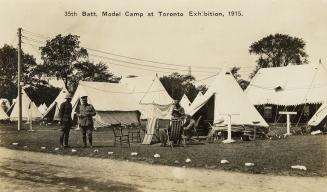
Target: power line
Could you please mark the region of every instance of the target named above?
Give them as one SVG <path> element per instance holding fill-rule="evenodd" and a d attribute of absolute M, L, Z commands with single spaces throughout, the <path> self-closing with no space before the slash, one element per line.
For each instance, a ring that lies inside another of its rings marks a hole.
<path fill-rule="evenodd" d="M 42 41 L 31 38 L 24 36 L 22 36 L 23 39 L 29 41 L 30 41 L 41 44 L 46 43 L 45 41 Z"/>
<path fill-rule="evenodd" d="M 114 61 L 119 62 L 121 62 L 129 64 L 141 66 L 146 67 L 162 69 L 177 71 L 185 71 L 189 72 L 188 71 L 187 69 L 179 69 L 164 67 L 155 66 L 143 64 L 132 62 L 127 61 L 118 59 L 110 58 L 112 57 L 101 56 L 93 54 L 88 54 L 91 55 L 95 57 L 101 58 Z M 204 71 L 200 71 L 196 70 L 198 71 L 192 71 L 195 72 L 210 73 L 214 73 L 216 72 Z"/>
<path fill-rule="evenodd" d="M 167 65 L 172 66 L 185 67 L 189 67 L 189 66 L 174 64 L 162 62 L 149 60 L 145 59 L 141 59 L 133 57 L 126 56 L 110 52 L 106 51 L 97 50 L 92 48 L 85 47 L 86 49 L 97 52 L 106 54 L 115 56 L 124 58 L 131 59 L 139 61 L 154 63 L 159 64 Z M 215 67 L 201 66 L 192 66 L 190 67 L 197 68 L 202 68 L 215 69 L 219 69 L 219 67 Z"/>
<path fill-rule="evenodd" d="M 189 66 L 174 64 L 163 62 L 144 59 L 128 56 L 123 55 L 107 51 L 98 50 L 93 48 L 85 47 L 87 49 L 91 51 L 109 55 L 123 58 L 136 60 L 138 61 L 154 63 L 158 64 L 165 65 L 180 67 L 189 67 Z M 102 56 L 96 55 L 99 57 L 106 58 L 106 59 L 115 61 L 120 62 L 147 67 L 157 68 L 173 70 L 177 70 L 176 69 L 158 66 L 155 67 L 155 66 L 138 63 L 123 60 Z M 36 38 L 40 38 L 48 40 L 51 39 L 49 36 L 45 36 L 45 35 L 27 30 L 24 29 L 23 31 L 30 35 L 34 36 Z M 45 41 L 37 40 L 33 38 L 27 36 L 23 36 L 26 38 L 30 41 L 42 44 L 47 42 Z M 199 66 L 190 66 L 193 68 L 197 68 L 216 69 L 221 69 L 221 67 L 200 66 Z M 192 72 L 212 73 L 214 73 L 215 72 L 207 71 L 192 70 Z M 255 68 L 253 67 L 238 67 L 239 69 L 250 68 Z M 189 71 L 188 69 L 182 70 L 184 69 L 179 69 L 179 71 Z M 247 71 L 241 70 L 245 73 Z"/>
<path fill-rule="evenodd" d="M 115 63 L 110 61 L 106 63 L 109 65 L 114 65 L 123 67 L 128 68 L 136 69 L 146 71 L 150 71 L 154 72 L 161 73 L 171 74 L 173 72 L 169 71 L 165 71 L 152 69 L 143 68 L 134 66 L 128 66 L 121 64 Z"/>

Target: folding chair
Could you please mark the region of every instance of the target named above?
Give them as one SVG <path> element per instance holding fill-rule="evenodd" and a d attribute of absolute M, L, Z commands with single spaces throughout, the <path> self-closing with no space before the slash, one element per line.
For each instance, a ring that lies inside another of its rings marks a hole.
<path fill-rule="evenodd" d="M 123 143 L 129 144 L 128 145 L 130 149 L 130 147 L 129 133 L 124 133 L 123 128 L 123 127 L 119 125 L 116 125 L 112 126 L 112 127 L 114 135 L 114 146 L 116 146 L 116 142 L 119 141 L 121 147 Z"/>
<path fill-rule="evenodd" d="M 175 143 L 179 143 L 182 139 L 183 146 L 185 146 L 185 137 L 183 133 L 183 126 L 182 128 L 183 121 L 181 120 L 171 120 L 170 129 L 167 130 L 168 144 L 172 149 L 174 144 Z"/>

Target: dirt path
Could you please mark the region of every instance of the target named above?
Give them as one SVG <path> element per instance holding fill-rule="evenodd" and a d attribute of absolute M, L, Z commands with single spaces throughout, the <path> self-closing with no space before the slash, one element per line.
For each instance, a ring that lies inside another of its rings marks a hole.
<path fill-rule="evenodd" d="M 283 176 L 255 175 L 220 171 L 200 170 L 194 169 L 152 165 L 122 161 L 116 161 L 108 159 L 97 159 L 84 157 L 66 156 L 41 153 L 18 151 L 0 148 L 0 185 L 1 191 L 61 191 L 152 191 L 252 191 L 324 191 L 327 182 L 327 178 L 318 178 L 296 177 Z"/>

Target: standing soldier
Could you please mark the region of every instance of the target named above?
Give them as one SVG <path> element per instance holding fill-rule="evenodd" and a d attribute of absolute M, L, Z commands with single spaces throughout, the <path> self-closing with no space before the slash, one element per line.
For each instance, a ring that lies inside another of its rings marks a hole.
<path fill-rule="evenodd" d="M 67 100 L 60 105 L 59 114 L 60 121 L 62 128 L 61 126 L 61 131 L 62 133 L 60 137 L 60 145 L 63 147 L 69 147 L 68 145 L 69 135 L 70 129 L 72 125 L 72 120 L 71 116 L 72 110 L 72 106 L 71 102 L 72 96 L 70 93 L 68 93 L 65 98 Z"/>
<path fill-rule="evenodd" d="M 82 131 L 84 147 L 87 147 L 87 143 L 86 134 L 88 135 L 88 138 L 89 142 L 91 148 L 92 146 L 92 133 L 94 128 L 93 119 L 92 117 L 96 115 L 96 113 L 94 107 L 90 104 L 89 104 L 87 100 L 87 96 L 82 96 L 81 99 L 81 105 L 80 105 L 78 110 L 77 111 L 77 116 L 79 119 L 79 125 Z"/>

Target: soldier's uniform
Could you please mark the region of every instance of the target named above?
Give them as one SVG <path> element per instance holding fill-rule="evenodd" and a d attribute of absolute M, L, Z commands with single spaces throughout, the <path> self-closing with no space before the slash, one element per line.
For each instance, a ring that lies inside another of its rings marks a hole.
<path fill-rule="evenodd" d="M 69 94 L 66 98 L 67 100 L 60 105 L 59 114 L 59 116 L 62 128 L 61 126 L 61 129 L 62 133 L 60 137 L 60 145 L 63 146 L 68 146 L 69 134 L 72 124 L 72 120 L 71 116 L 72 110 L 72 105 L 70 101 L 71 97 Z"/>
<path fill-rule="evenodd" d="M 77 115 L 79 118 L 79 125 L 81 129 L 83 137 L 84 148 L 85 147 L 87 147 L 87 143 L 86 134 L 88 137 L 89 143 L 92 148 L 92 133 L 94 128 L 93 119 L 92 117 L 96 115 L 96 112 L 93 106 L 94 105 L 92 105 L 88 103 L 84 105 L 83 102 L 79 107 L 77 111 Z"/>

